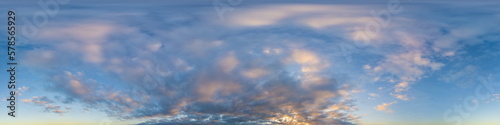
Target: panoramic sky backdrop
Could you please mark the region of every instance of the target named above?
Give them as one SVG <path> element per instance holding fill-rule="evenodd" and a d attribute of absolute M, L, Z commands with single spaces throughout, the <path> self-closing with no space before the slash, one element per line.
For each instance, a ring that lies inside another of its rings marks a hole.
<path fill-rule="evenodd" d="M 370 1 L 310 0 L 298 0 L 254 1 L 250 0 L 138 1 L 127 0 L 123 1 L 30 0 L 26 1 L 2 1 L 0 6 L 2 70 L 7 70 L 6 35 L 7 10 L 16 11 L 18 65 L 16 74 L 18 95 L 16 118 L 7 117 L 8 72 L 0 72 L 1 124 L 28 125 L 38 124 L 55 125 L 111 125 L 134 124 L 143 125 L 246 124 L 377 125 L 443 125 L 499 125 L 500 111 L 500 2 L 484 1 L 445 1 L 389 0 Z"/>

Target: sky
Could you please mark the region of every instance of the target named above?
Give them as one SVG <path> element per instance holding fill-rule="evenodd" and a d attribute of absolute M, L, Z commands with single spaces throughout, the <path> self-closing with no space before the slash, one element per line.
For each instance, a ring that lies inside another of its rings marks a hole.
<path fill-rule="evenodd" d="M 226 0 L 156 1 L 110 0 L 106 1 L 52 0 L 28 0 L 24 1 L 2 1 L 0 7 L 0 18 L 7 22 L 7 11 L 14 10 L 16 14 L 16 69 L 16 118 L 7 115 L 11 88 L 7 88 L 9 72 L 0 72 L 0 80 L 4 85 L 0 88 L 1 108 L 0 124 L 21 125 L 191 125 L 195 124 L 224 125 L 284 124 L 291 125 L 500 125 L 500 24 L 500 1 L 454 1 L 378 0 L 374 1 L 356 0 L 352 1 L 330 0 Z M 2 41 L 1 70 L 8 70 L 7 40 L 7 23 L 0 23 Z"/>

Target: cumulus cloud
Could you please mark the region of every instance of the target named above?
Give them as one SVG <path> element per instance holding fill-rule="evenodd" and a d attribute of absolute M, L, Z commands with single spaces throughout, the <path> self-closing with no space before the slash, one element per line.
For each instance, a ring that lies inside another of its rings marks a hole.
<path fill-rule="evenodd" d="M 474 42 L 460 43 L 459 39 L 474 39 L 484 31 L 465 32 L 468 27 L 456 27 L 445 25 L 449 22 L 440 22 L 408 16 L 399 18 L 395 16 L 394 21 L 373 39 L 368 42 L 354 41 L 352 34 L 358 32 L 356 28 L 372 20 L 365 6 L 315 5 L 254 5 L 240 8 L 239 13 L 228 16 L 228 22 L 214 22 L 218 17 L 207 17 L 204 9 L 183 8 L 183 13 L 178 12 L 178 8 L 166 10 L 160 14 L 153 8 L 145 8 L 137 14 L 121 14 L 107 13 L 99 19 L 62 21 L 53 23 L 61 26 L 52 26 L 42 29 L 37 41 L 28 44 L 37 46 L 23 51 L 24 64 L 39 68 L 40 72 L 48 74 L 50 83 L 47 89 L 65 95 L 59 99 L 67 103 L 80 103 L 107 113 L 111 116 L 123 119 L 150 119 L 142 124 L 356 124 L 359 118 L 355 113 L 357 106 L 353 104 L 352 95 L 358 92 L 357 84 L 361 81 L 387 82 L 391 87 L 390 93 L 381 95 L 391 95 L 400 100 L 409 100 L 410 85 L 429 74 L 447 66 L 440 59 L 456 55 L 461 46 L 448 46 L 458 44 L 466 45 Z M 393 112 L 389 107 L 397 102 L 396 101 L 376 106 L 376 110 L 389 113 Z M 52 112 L 65 112 L 60 107 L 50 106 Z M 105 9 L 96 7 L 97 11 L 106 13 Z M 416 15 L 425 15 L 429 12 L 420 12 Z M 468 34 L 460 37 L 456 34 Z M 371 97 L 379 97 L 372 93 Z"/>
<path fill-rule="evenodd" d="M 400 92 L 405 91 L 409 89 L 409 83 L 407 82 L 402 82 L 398 84 L 394 87 L 396 87 L 395 92 Z"/>
<path fill-rule="evenodd" d="M 386 103 L 380 104 L 382 105 L 377 105 L 377 107 L 375 109 L 379 111 L 383 111 L 387 113 L 393 113 L 393 111 L 388 107 L 396 103 L 398 102 L 396 101 L 388 103 Z"/>
<path fill-rule="evenodd" d="M 332 72 L 336 68 L 332 66 L 338 57 L 327 54 L 339 50 L 320 49 L 305 43 L 314 42 L 321 46 L 337 46 L 338 43 L 332 43 L 307 35 L 295 36 L 293 31 L 288 33 L 256 32 L 249 32 L 241 28 L 227 31 L 217 27 L 227 27 L 218 23 L 210 24 L 197 20 L 198 16 L 183 18 L 184 21 L 199 22 L 180 26 L 178 20 L 168 20 L 172 16 L 160 17 L 157 27 L 144 28 L 133 25 L 129 22 L 92 24 L 96 22 L 83 21 L 72 23 L 67 23 L 68 27 L 50 27 L 41 32 L 49 32 L 40 34 L 39 48 L 28 51 L 25 58 L 45 60 L 41 62 L 25 62 L 29 65 L 34 66 L 46 65 L 49 67 L 53 66 L 52 62 L 59 62 L 62 70 L 54 71 L 47 69 L 51 85 L 47 85 L 48 89 L 63 95 L 59 99 L 68 103 L 80 103 L 120 119 L 151 119 L 141 124 L 306 124 L 356 124 L 359 118 L 354 112 L 358 109 L 353 103 L 352 95 L 359 91 L 350 79 L 340 72 Z M 91 33 L 88 38 L 83 35 L 93 30 L 103 30 Z M 120 15 L 113 18 L 127 18 L 128 16 Z M 116 82 L 108 82 L 102 79 L 112 79 Z M 224 35 L 236 31 L 237 35 Z M 51 110 L 58 113 L 63 111 Z M 311 30 L 307 28 L 299 30 Z"/>
<path fill-rule="evenodd" d="M 409 98 L 407 94 L 396 93 L 394 94 L 395 93 L 390 93 L 390 95 L 391 95 L 397 98 L 397 99 L 404 100 L 409 100 Z"/>

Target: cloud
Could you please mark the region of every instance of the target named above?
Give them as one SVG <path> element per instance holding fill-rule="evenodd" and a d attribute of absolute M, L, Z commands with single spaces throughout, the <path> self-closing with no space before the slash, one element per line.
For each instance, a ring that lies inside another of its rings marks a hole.
<path fill-rule="evenodd" d="M 327 49 L 318 49 L 314 46 L 303 44 L 312 40 L 323 46 L 337 45 L 306 36 L 297 36 L 293 38 L 287 33 L 270 35 L 266 32 L 256 32 L 238 31 L 239 35 L 223 35 L 234 31 L 218 30 L 216 26 L 226 26 L 217 24 L 195 23 L 191 25 L 180 25 L 177 20 L 166 21 L 150 19 L 159 26 L 146 28 L 133 25 L 126 21 L 118 24 L 105 23 L 97 26 L 104 26 L 104 31 L 93 34 L 88 38 L 78 36 L 93 29 L 99 29 L 86 21 L 68 23 L 69 27 L 51 27 L 46 29 L 51 34 L 41 34 L 38 48 L 27 51 L 25 58 L 40 59 L 44 62 L 26 62 L 28 66 L 41 67 L 40 72 L 46 72 L 50 83 L 46 88 L 64 96 L 57 98 L 64 103 L 77 103 L 106 113 L 110 116 L 120 119 L 148 119 L 143 124 L 262 124 L 266 123 L 279 124 L 357 124 L 359 117 L 353 113 L 358 109 L 353 103 L 352 94 L 359 92 L 351 79 L 338 72 L 333 72 L 333 60 L 337 58 L 326 54 L 333 50 Z M 59 62 L 57 71 L 52 70 L 53 64 L 47 62 Z M 198 22 L 195 17 L 189 17 L 187 21 Z M 127 15 L 119 15 L 114 18 L 128 18 Z M 50 35 L 59 33 L 67 35 L 56 36 Z M 173 17 L 155 17 L 156 18 L 169 19 Z M 40 52 L 44 52 L 46 56 L 40 56 Z M 90 26 L 80 29 L 75 27 Z M 200 36 L 195 38 L 185 36 Z"/>
<path fill-rule="evenodd" d="M 84 72 L 79 72 L 73 73 L 68 71 L 64 71 L 63 74 L 54 75 L 51 81 L 53 84 L 47 87 L 53 91 L 56 91 L 63 94 L 68 97 L 64 98 L 60 97 L 55 97 L 63 103 L 72 103 L 78 101 L 90 107 L 107 112 L 110 116 L 122 116 L 126 113 L 130 113 L 134 108 L 140 108 L 143 106 L 139 103 L 143 103 L 144 99 L 139 99 L 142 97 L 147 98 L 147 96 L 136 96 L 136 98 L 132 98 L 129 94 L 119 90 L 112 89 L 108 86 L 103 85 L 92 79 L 86 79 Z"/>
<path fill-rule="evenodd" d="M 17 94 L 21 96 L 25 94 L 22 94 L 27 91 L 28 89 L 29 91 L 29 87 L 23 86 L 19 88 L 18 87 Z"/>
<path fill-rule="evenodd" d="M 390 108 L 389 110 L 389 106 L 393 105 L 394 104 L 398 102 L 396 101 L 388 103 L 386 103 L 380 104 L 382 105 L 377 105 L 377 107 L 375 109 L 379 111 L 382 111 L 388 113 L 393 113 L 393 112 Z"/>
<path fill-rule="evenodd" d="M 500 94 L 492 94 L 489 100 L 486 100 L 486 103 L 496 102 L 500 102 Z"/>
<path fill-rule="evenodd" d="M 119 13 L 106 11 L 110 8 L 89 7 L 103 15 L 75 19 L 55 20 L 45 28 L 40 29 L 40 37 L 29 43 L 21 55 L 22 63 L 32 67 L 40 74 L 46 74 L 49 81 L 48 90 L 62 95 L 58 100 L 68 103 L 79 103 L 98 110 L 120 119 L 147 119 L 143 124 L 334 124 L 356 124 L 359 118 L 356 114 L 357 107 L 353 103 L 353 95 L 360 91 L 358 87 L 372 82 L 384 82 L 391 85 L 389 93 L 379 95 L 389 95 L 401 100 L 409 100 L 411 84 L 447 66 L 443 60 L 456 56 L 463 46 L 477 43 L 478 35 L 488 31 L 472 27 L 471 21 L 458 20 L 470 26 L 451 26 L 455 16 L 426 11 L 414 11 L 408 8 L 408 16 L 397 17 L 374 38 L 367 42 L 356 41 L 351 34 L 359 32 L 357 28 L 372 20 L 369 14 L 370 7 L 353 5 L 308 5 L 283 4 L 279 5 L 255 5 L 239 8 L 239 12 L 228 16 L 227 22 L 215 22 L 217 16 L 211 17 L 206 15 L 214 8 L 177 8 L 171 9 L 148 7 L 134 14 Z M 376 110 L 387 112 L 394 112 L 388 108 L 397 101 L 376 106 Z M 86 12 L 88 8 L 74 8 L 66 12 Z M 436 18 L 451 18 L 444 22 Z M 491 27 L 495 27 L 497 23 L 487 23 Z M 460 10 L 477 11 L 465 8 Z M 475 31 L 467 32 L 470 27 Z M 65 112 L 56 110 L 50 110 L 54 112 Z M 75 13 L 61 13 L 71 15 Z"/>
<path fill-rule="evenodd" d="M 395 93 L 397 94 L 390 93 L 390 95 L 391 95 L 397 98 L 397 99 L 404 100 L 409 100 L 409 98 L 407 94 Z"/>
<path fill-rule="evenodd" d="M 165 123 L 180 124 L 193 124 L 202 123 L 206 124 L 229 123 L 288 123 L 293 124 L 306 123 L 310 124 L 331 123 L 352 124 L 346 121 L 356 121 L 358 117 L 351 115 L 343 114 L 346 112 L 352 112 L 357 109 L 352 105 L 350 100 L 343 99 L 349 99 L 351 87 L 347 85 L 339 86 L 339 81 L 322 77 L 319 79 L 324 79 L 320 85 L 309 80 L 307 88 L 302 86 L 300 80 L 289 76 L 291 74 L 273 68 L 273 72 L 277 72 L 278 76 L 260 80 L 268 80 L 259 86 L 247 80 L 255 79 L 237 75 L 222 68 L 200 71 L 191 75 L 185 75 L 183 79 L 190 80 L 185 82 L 170 82 L 162 83 L 154 89 L 147 91 L 138 91 L 138 93 L 127 93 L 111 89 L 101 90 L 92 83 L 92 80 L 84 80 L 85 74 L 65 72 L 64 77 L 57 77 L 55 82 L 58 87 L 59 91 L 88 105 L 92 105 L 115 116 L 126 118 L 134 118 L 155 117 L 159 115 L 163 118 L 159 121 L 149 121 L 143 124 Z M 218 62 L 214 60 L 214 68 L 218 67 Z M 211 119 L 220 115 L 225 115 L 219 119 Z M 187 87 L 181 84 L 193 83 Z M 186 116 L 186 118 L 176 119 L 176 117 Z M 205 122 L 197 122 L 205 119 L 209 119 Z M 188 119 L 197 119 L 196 122 Z M 144 100 L 139 102 L 139 97 Z M 146 101 L 144 97 L 150 98 Z M 91 90 L 93 93 L 86 92 Z M 172 89 L 166 86 L 174 87 Z M 289 118 L 295 118 L 291 121 Z"/>
<path fill-rule="evenodd" d="M 365 63 L 364 70 L 367 74 L 372 74 L 372 78 L 376 78 L 375 82 L 386 82 L 409 83 L 403 87 L 399 84 L 394 85 L 394 92 L 388 93 L 398 99 L 404 100 L 408 100 L 411 95 L 408 91 L 414 83 L 428 76 L 445 68 L 447 71 L 449 67 L 463 68 L 454 66 L 450 62 L 461 60 L 459 53 L 463 53 L 464 47 L 468 45 L 476 45 L 485 41 L 489 41 L 490 38 L 483 37 L 479 34 L 489 36 L 490 29 L 498 30 L 498 26 L 494 26 L 489 20 L 491 19 L 491 14 L 487 13 L 476 15 L 480 21 L 473 21 L 462 19 L 457 22 L 449 18 L 454 18 L 458 15 L 464 16 L 471 16 L 470 13 L 481 12 L 485 12 L 488 10 L 469 10 L 453 13 L 456 15 L 443 13 L 437 14 L 430 11 L 415 11 L 418 10 L 423 10 L 422 7 L 410 6 L 405 6 L 404 15 L 393 15 L 393 19 L 388 27 L 382 27 L 376 39 L 370 39 L 369 42 L 364 42 L 367 47 L 373 47 L 373 54 L 383 57 L 375 63 Z M 461 6 L 457 5 L 452 8 L 467 8 L 475 6 L 486 6 L 484 5 Z M 418 17 L 414 15 L 425 14 L 430 17 Z M 460 75 L 456 74 L 457 76 L 453 76 L 445 79 L 451 79 Z M 441 17 L 436 19 L 426 20 L 434 17 Z M 439 10 L 445 8 L 435 8 Z M 476 24 L 479 22 L 484 22 L 481 24 Z M 449 24 L 459 24 L 457 26 Z M 426 8 L 434 8 L 430 6 Z M 466 83 L 461 81 L 459 83 Z"/>
<path fill-rule="evenodd" d="M 369 97 L 367 98 L 373 100 L 380 97 L 380 95 L 373 93 L 368 93 Z"/>
<path fill-rule="evenodd" d="M 234 53 L 230 52 L 228 55 L 221 60 L 220 60 L 219 64 L 221 68 L 222 68 L 224 72 L 230 72 L 239 64 L 239 60 L 235 57 Z"/>
<path fill-rule="evenodd" d="M 403 53 L 391 55 L 388 55 L 386 59 L 383 61 L 377 66 L 374 69 L 375 72 L 383 72 L 393 74 L 397 74 L 400 80 L 402 81 L 409 82 L 414 81 L 421 78 L 420 77 L 424 74 L 424 68 L 428 68 L 433 70 L 437 70 L 445 64 L 439 63 L 434 63 L 432 62 L 427 58 L 422 57 L 422 53 L 420 52 L 409 52 L 407 53 Z"/>
<path fill-rule="evenodd" d="M 55 101 L 54 101 L 50 99 L 45 96 L 39 96 L 41 97 L 35 96 L 30 99 L 23 99 L 22 101 L 26 103 L 32 103 L 37 105 L 40 106 L 44 107 L 44 111 L 47 112 L 51 112 L 56 113 L 62 115 L 62 113 L 70 112 L 69 111 L 69 109 L 67 107 L 65 112 L 63 109 L 62 111 L 61 106 L 54 105 Z"/>
<path fill-rule="evenodd" d="M 480 74 L 478 73 L 479 71 L 478 67 L 472 65 L 468 65 L 464 67 L 457 65 L 452 66 L 454 67 L 458 67 L 455 69 L 447 71 L 444 75 L 440 77 L 440 81 L 444 81 L 443 82 L 456 84 L 459 88 L 466 88 L 473 87 L 474 84 L 478 83 L 477 77 L 478 78 Z"/>
<path fill-rule="evenodd" d="M 26 102 L 32 102 L 36 104 L 46 104 L 53 103 L 53 101 L 44 96 L 40 97 L 35 96 L 33 97 L 31 98 L 33 99 L 25 99 L 21 101 Z"/>
<path fill-rule="evenodd" d="M 263 26 L 272 25 L 276 24 L 280 22 L 290 22 L 302 24 L 315 28 L 322 28 L 330 26 L 352 24 L 368 22 L 371 18 L 368 16 L 359 16 L 360 14 L 364 14 L 365 11 L 358 9 L 354 6 L 342 5 L 302 5 L 287 4 L 276 6 L 277 5 L 262 6 L 252 7 L 243 9 L 242 12 L 239 13 L 230 17 L 230 22 L 235 25 L 246 26 Z"/>
<path fill-rule="evenodd" d="M 409 89 L 409 83 L 407 82 L 402 82 L 400 83 L 395 86 L 396 88 L 395 87 L 395 92 L 399 92 L 406 91 Z"/>
<path fill-rule="evenodd" d="M 88 23 L 84 23 L 80 25 L 70 25 L 72 26 L 62 28 L 62 26 L 55 27 L 51 27 L 50 30 L 51 31 L 43 30 L 39 35 L 40 38 L 58 38 L 66 40 L 66 41 L 60 43 L 62 49 L 68 49 L 76 52 L 83 55 L 83 61 L 93 63 L 101 63 L 103 60 L 103 54 L 102 42 L 107 39 L 105 38 L 110 36 L 109 34 L 113 32 L 117 31 L 114 26 L 110 24 L 106 24 L 102 22 L 92 22 Z M 124 32 L 124 29 L 119 30 Z"/>

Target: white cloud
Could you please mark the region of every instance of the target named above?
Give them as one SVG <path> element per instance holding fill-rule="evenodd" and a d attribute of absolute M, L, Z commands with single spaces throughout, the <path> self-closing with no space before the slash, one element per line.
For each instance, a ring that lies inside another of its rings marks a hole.
<path fill-rule="evenodd" d="M 355 24 L 359 24 L 364 23 L 370 21 L 371 17 L 366 14 L 364 10 L 354 6 L 342 5 L 300 5 L 273 5 L 252 7 L 244 9 L 240 12 L 230 17 L 230 22 L 233 24 L 243 26 L 263 26 L 276 24 L 279 22 L 293 22 L 306 25 L 315 28 L 322 28 L 330 26 L 338 25 Z M 367 16 L 360 16 L 360 14 L 366 15 Z"/>
<path fill-rule="evenodd" d="M 409 99 L 408 95 L 404 94 L 400 94 L 400 93 L 395 94 L 391 93 L 390 95 L 391 95 L 397 98 L 397 99 L 404 100 L 409 100 Z"/>
<path fill-rule="evenodd" d="M 373 93 L 369 93 L 369 96 L 372 97 L 381 97 L 377 94 Z"/>
<path fill-rule="evenodd" d="M 243 6 L 237 12 L 230 14 L 225 22 L 209 22 L 207 17 L 203 16 L 196 10 L 189 14 L 178 14 L 176 10 L 166 16 L 143 14 L 108 14 L 108 23 L 73 22 L 66 26 L 56 26 L 47 28 L 40 35 L 40 41 L 29 43 L 39 48 L 24 51 L 27 64 L 55 72 L 51 88 L 67 96 L 80 100 L 79 102 L 90 105 L 98 104 L 112 115 L 134 118 L 149 118 L 159 116 L 163 118 L 167 115 L 198 120 L 202 117 L 211 121 L 217 121 L 204 116 L 220 113 L 233 118 L 242 118 L 236 114 L 227 115 L 229 111 L 245 109 L 241 115 L 262 114 L 276 117 L 264 119 L 289 119 L 295 117 L 297 121 L 335 120 L 352 122 L 357 118 L 352 114 L 356 107 L 351 104 L 351 94 L 359 92 L 342 79 L 354 77 L 360 81 L 378 82 L 386 84 L 399 83 L 393 87 L 385 85 L 378 90 L 390 89 L 388 95 L 401 100 L 409 100 L 409 86 L 429 73 L 441 69 L 445 65 L 437 61 L 438 55 L 454 56 L 462 43 L 457 41 L 481 34 L 482 31 L 467 31 L 467 27 L 449 30 L 445 22 L 433 22 L 432 18 L 414 18 L 411 14 L 430 15 L 424 12 L 410 12 L 403 18 L 394 17 L 393 21 L 378 34 L 368 42 L 361 44 L 352 40 L 352 33 L 360 32 L 357 28 L 370 21 L 369 7 L 353 5 L 283 5 Z M 57 69 L 74 69 L 75 67 L 87 68 L 102 77 L 117 80 L 111 83 L 105 83 L 76 73 L 52 70 Z M 375 110 L 393 112 L 389 107 L 397 102 L 379 104 Z M 358 54 L 346 62 L 337 59 Z M 357 73 L 359 68 L 364 68 L 366 73 L 372 77 Z M 130 90 L 146 88 L 147 94 Z M 137 20 L 131 20 L 130 16 L 145 16 Z M 379 93 L 369 93 L 369 97 L 380 97 Z M 441 30 L 450 31 L 450 34 L 441 33 Z M 124 88 L 106 88 L 111 86 L 119 86 Z M 344 102 L 334 102 L 337 100 L 349 100 Z M 56 65 L 61 68 L 46 67 Z M 347 47 L 336 47 L 340 45 L 347 45 Z M 65 24 L 57 21 L 56 25 Z M 456 36 L 464 33 L 464 37 Z M 328 113 L 324 108 L 329 107 Z"/>
<path fill-rule="evenodd" d="M 406 91 L 409 89 L 409 83 L 407 82 L 402 82 L 398 84 L 395 86 L 395 92 L 399 92 Z"/>
<path fill-rule="evenodd" d="M 386 103 L 380 104 L 382 105 L 377 105 L 377 107 L 375 107 L 376 110 L 381 111 L 388 113 L 393 113 L 393 112 L 389 107 L 394 104 L 398 102 L 396 101 L 388 103 Z"/>

